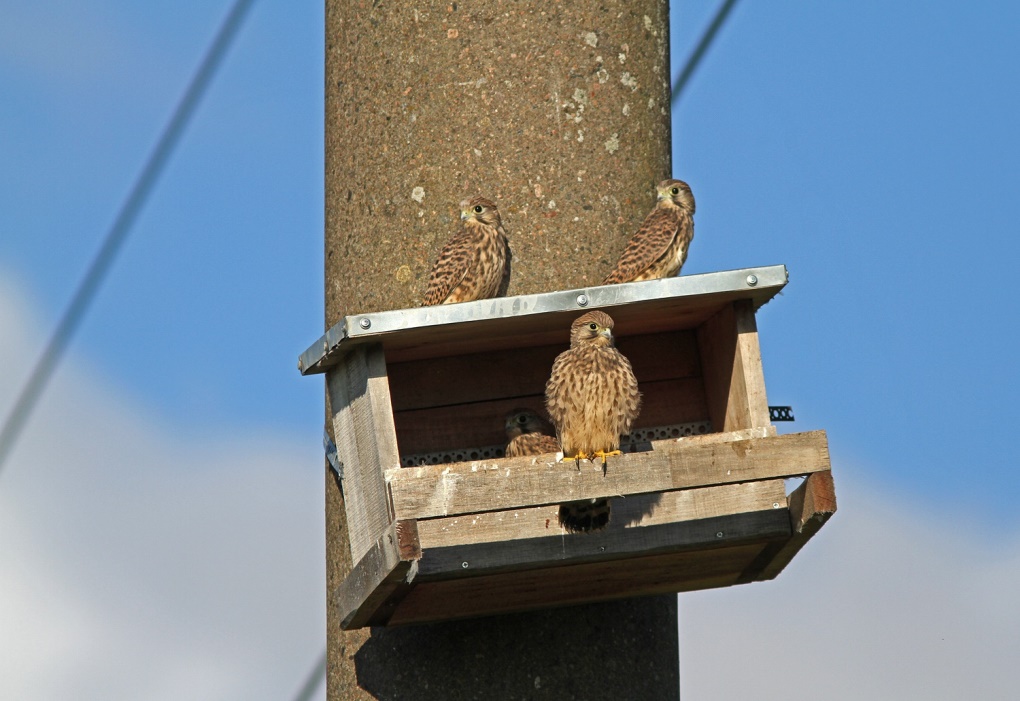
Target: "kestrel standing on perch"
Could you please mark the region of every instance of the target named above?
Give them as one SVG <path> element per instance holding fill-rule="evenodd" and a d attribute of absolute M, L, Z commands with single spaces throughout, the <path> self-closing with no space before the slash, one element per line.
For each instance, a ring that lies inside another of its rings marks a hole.
<path fill-rule="evenodd" d="M 694 234 L 693 216 L 695 212 L 695 201 L 690 188 L 685 182 L 674 179 L 661 181 L 657 188 L 657 203 L 628 243 L 615 267 L 603 281 L 603 285 L 671 277 L 679 273 L 687 257 L 688 249 Z"/>
<path fill-rule="evenodd" d="M 554 425 L 565 459 L 603 458 L 603 465 L 607 455 L 619 454 L 620 436 L 628 433 L 639 412 L 641 396 L 630 362 L 613 345 L 612 329 L 614 321 L 603 311 L 592 311 L 581 316 L 572 323 L 570 348 L 556 357 L 546 388 L 546 407 Z"/>
<path fill-rule="evenodd" d="M 461 229 L 444 247 L 431 271 L 422 306 L 456 303 L 505 296 L 509 283 L 511 263 L 511 252 L 496 204 L 484 197 L 473 197 L 460 202 L 462 224 Z"/>
<path fill-rule="evenodd" d="M 505 425 L 508 441 L 505 452 L 507 457 L 514 457 L 555 453 L 560 452 L 560 445 L 553 433 L 553 428 L 535 412 L 529 409 L 520 408 L 512 411 L 505 417 Z M 608 524 L 610 516 L 610 505 L 608 499 L 595 499 L 560 504 L 558 517 L 560 525 L 570 532 L 587 532 L 603 528 Z"/>

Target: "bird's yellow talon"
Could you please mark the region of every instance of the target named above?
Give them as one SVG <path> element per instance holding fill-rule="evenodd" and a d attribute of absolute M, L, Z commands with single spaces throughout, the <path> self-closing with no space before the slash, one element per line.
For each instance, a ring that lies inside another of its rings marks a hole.
<path fill-rule="evenodd" d="M 578 452 L 575 456 L 568 456 L 564 455 L 562 459 L 564 461 L 580 461 L 588 459 L 589 457 L 588 455 L 582 452 Z"/>

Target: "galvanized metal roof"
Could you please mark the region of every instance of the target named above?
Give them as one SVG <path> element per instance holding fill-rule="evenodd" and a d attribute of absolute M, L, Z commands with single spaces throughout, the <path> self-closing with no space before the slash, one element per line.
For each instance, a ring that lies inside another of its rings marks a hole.
<path fill-rule="evenodd" d="M 426 358 L 567 341 L 571 321 L 580 314 L 595 309 L 605 309 L 615 320 L 615 335 L 629 335 L 697 326 L 727 302 L 749 298 L 757 309 L 775 296 L 788 283 L 788 272 L 784 264 L 623 284 L 491 299 L 465 303 L 349 315 L 343 318 L 299 357 L 298 368 L 303 375 L 323 373 L 351 349 L 363 343 L 383 343 L 389 361 Z"/>

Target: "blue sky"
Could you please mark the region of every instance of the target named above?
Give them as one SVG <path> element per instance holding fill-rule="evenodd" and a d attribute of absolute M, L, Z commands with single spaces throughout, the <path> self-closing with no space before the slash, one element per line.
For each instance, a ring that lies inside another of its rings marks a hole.
<path fill-rule="evenodd" d="M 315 3 L 258 2 L 250 16 L 133 233 L 74 347 L 101 373 L 186 430 L 217 431 L 217 426 L 264 425 L 318 435 L 320 388 L 295 373 L 297 353 L 322 330 L 322 9 Z M 0 169 L 0 266 L 23 283 L 47 320 L 54 319 L 75 287 L 226 11 L 227 3 L 184 3 L 162 7 L 101 1 L 67 8 L 57 3 L 4 8 L 15 20 L 0 23 L 0 42 L 15 42 L 0 70 L 5 99 L 0 112 L 0 148 L 9 155 Z M 55 47 L 39 39 L 50 35 Z"/>
<path fill-rule="evenodd" d="M 1020 375 L 1010 360 L 1016 341 L 1009 305 L 1019 244 L 1010 200 L 1018 181 L 1019 61 L 1012 43 L 1020 27 L 1020 11 L 1008 4 L 740 3 L 674 113 L 674 172 L 691 183 L 698 200 L 697 237 L 686 270 L 690 273 L 772 263 L 788 264 L 792 281 L 785 295 L 760 315 L 770 401 L 794 405 L 798 429 L 826 428 L 837 453 L 855 457 L 873 478 L 945 507 L 965 506 L 990 526 L 1016 528 L 1020 473 L 1010 455 Z M 322 329 L 322 9 L 317 3 L 258 2 L 147 208 L 74 346 L 105 378 L 188 432 L 259 426 L 317 436 L 321 387 L 293 372 L 293 360 Z M 0 135 L 0 268 L 21 283 L 45 320 L 55 320 L 149 151 L 227 6 L 188 2 L 171 9 L 98 1 L 67 8 L 48 3 L 3 5 Z M 673 64 L 680 66 L 717 4 L 693 1 L 673 7 Z"/>
<path fill-rule="evenodd" d="M 842 510 L 812 546 L 822 559 L 830 528 L 834 553 L 856 518 L 909 519 L 919 540 L 961 531 L 958 553 L 998 549 L 974 567 L 996 581 L 1018 581 L 1020 471 L 1014 447 L 1020 384 L 1014 293 L 1020 237 L 1014 214 L 1020 167 L 1020 6 L 1012 3 L 752 2 L 739 3 L 674 112 L 674 174 L 690 182 L 697 199 L 696 233 L 685 274 L 784 262 L 792 273 L 787 291 L 758 314 L 770 403 L 793 405 L 798 421 L 783 430 L 827 429 Z M 67 414 L 66 396 L 91 398 L 112 428 L 76 433 L 75 454 L 88 455 L 113 510 L 131 495 L 136 472 L 101 472 L 118 460 L 157 470 L 119 443 L 124 435 L 143 435 L 180 459 L 158 466 L 163 480 L 180 477 L 181 504 L 199 504 L 208 479 L 247 456 L 286 454 L 284 468 L 304 479 L 287 510 L 321 509 L 322 383 L 298 376 L 295 357 L 322 332 L 322 3 L 258 1 L 141 217 L 18 452 L 0 479 L 0 507 L 39 503 L 35 519 L 46 513 L 45 427 Z M 7 360 L 0 375 L 0 410 L 3 414 L 94 252 L 227 9 L 228 3 L 28 2 L 0 1 L 0 312 Z M 718 5 L 712 1 L 672 3 L 674 75 Z M 289 631 L 308 648 L 279 670 L 281 694 L 295 688 L 321 646 L 320 601 L 305 632 Z M 320 582 L 321 531 L 309 547 L 311 592 Z M 932 605 L 941 610 L 972 584 L 961 580 Z M 696 616 L 723 592 L 691 598 Z M 266 485 L 290 478 L 266 468 Z M 904 539 L 901 553 L 930 551 Z M 255 570 L 266 565 L 254 550 L 246 561 Z M 97 531 L 93 545 L 101 552 L 107 535 Z M 876 548 L 877 536 L 853 547 Z"/>
<path fill-rule="evenodd" d="M 838 478 L 841 458 L 852 459 L 868 480 L 917 497 L 936 507 L 981 520 L 989 530 L 1017 529 L 1020 477 L 1011 428 L 1020 421 L 1016 394 L 1020 381 L 1016 362 L 1015 261 L 1020 253 L 1013 192 L 1020 182 L 1020 140 L 1016 128 L 1020 114 L 1020 58 L 1014 43 L 1020 32 L 1020 8 L 1006 3 L 840 3 L 740 2 L 674 114 L 674 171 L 690 180 L 698 200 L 697 235 L 685 273 L 766 263 L 786 263 L 792 275 L 786 294 L 758 315 L 770 403 L 794 405 L 798 429 L 828 429 Z M 714 3 L 691 3 L 674 13 L 674 46 L 689 46 L 714 9 Z M 674 63 L 687 55 L 674 49 Z"/>

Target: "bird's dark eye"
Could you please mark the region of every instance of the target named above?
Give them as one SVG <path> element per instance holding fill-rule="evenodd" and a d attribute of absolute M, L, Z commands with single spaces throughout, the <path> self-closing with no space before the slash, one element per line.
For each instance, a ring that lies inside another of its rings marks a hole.
<path fill-rule="evenodd" d="M 479 205 L 474 206 L 474 210 L 476 213 L 480 213 L 483 211 L 483 207 Z"/>
<path fill-rule="evenodd" d="M 588 326 L 592 331 L 597 330 L 598 326 L 597 323 L 593 322 L 588 325 Z"/>
<path fill-rule="evenodd" d="M 673 187 L 671 190 L 671 194 L 674 195 L 678 195 L 679 193 L 679 188 L 677 187 Z"/>
<path fill-rule="evenodd" d="M 518 416 L 518 423 L 522 424 L 522 425 L 527 423 L 528 419 L 527 420 L 527 416 L 522 414 Z"/>

